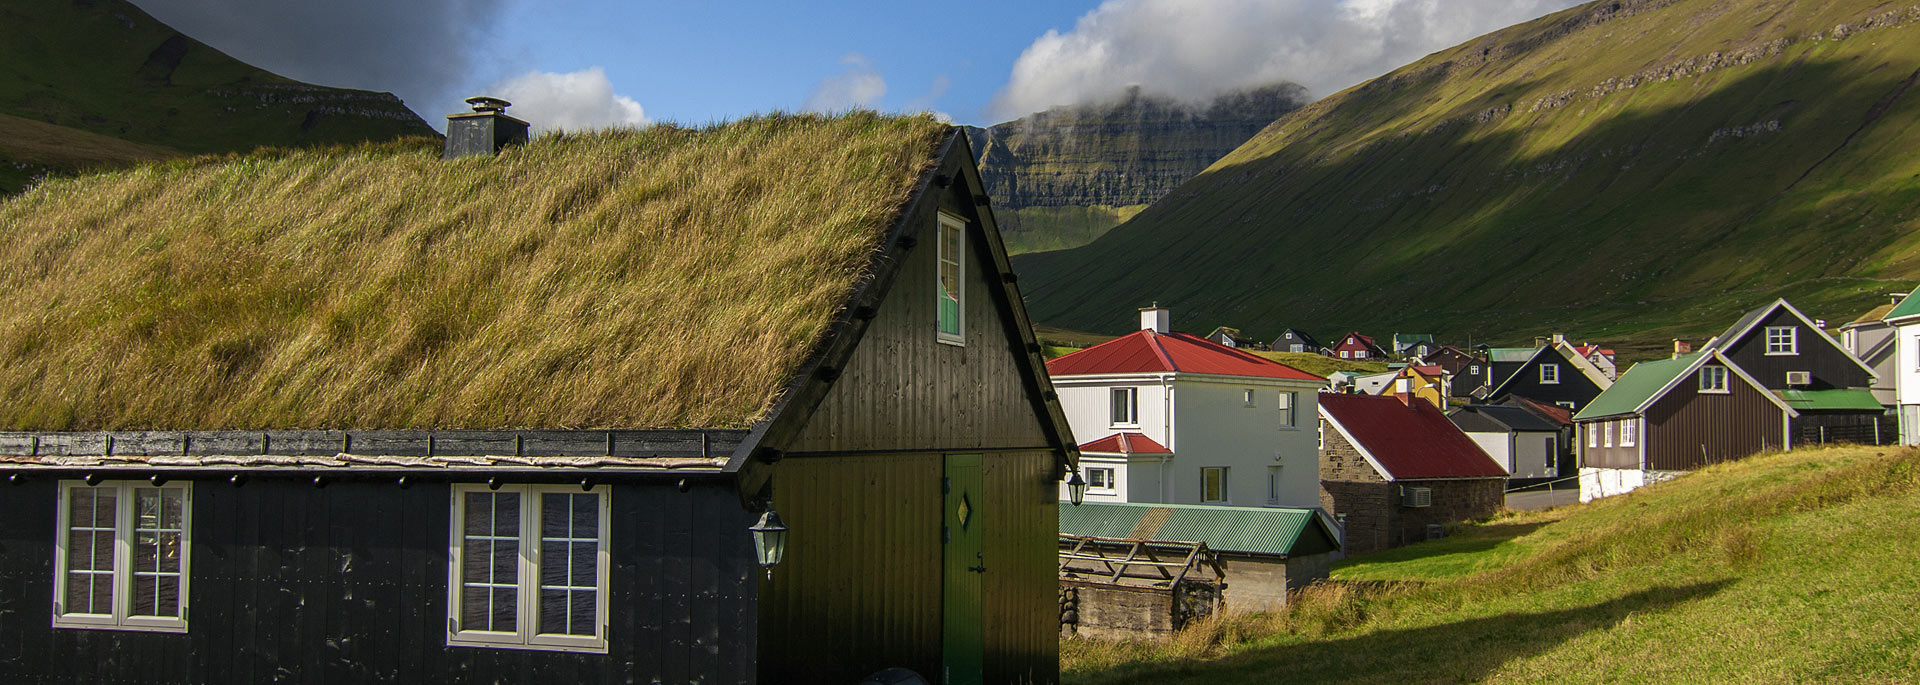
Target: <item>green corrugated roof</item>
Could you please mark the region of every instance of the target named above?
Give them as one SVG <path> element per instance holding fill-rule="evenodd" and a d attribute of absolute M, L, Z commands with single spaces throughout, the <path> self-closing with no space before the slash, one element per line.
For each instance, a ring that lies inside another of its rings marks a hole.
<path fill-rule="evenodd" d="M 1313 509 L 1088 502 L 1078 506 L 1059 506 L 1059 532 L 1064 535 L 1202 542 L 1215 551 L 1283 555 L 1292 555 L 1295 549 L 1318 550 L 1334 542 L 1330 533 L 1317 524 L 1317 513 Z M 1164 516 L 1164 521 L 1150 530 L 1140 530 L 1142 521 L 1151 514 L 1156 518 Z M 1310 540 L 1307 533 L 1314 530 L 1326 540 Z"/>
<path fill-rule="evenodd" d="M 1801 390 L 1790 389 L 1773 391 L 1795 410 L 1885 410 L 1869 389 L 1857 389 Z"/>
<path fill-rule="evenodd" d="M 1531 347 L 1523 348 L 1492 348 L 1488 350 L 1489 360 L 1495 362 L 1525 362 L 1531 359 L 1539 348 Z"/>
<path fill-rule="evenodd" d="M 1920 287 L 1915 290 L 1905 297 L 1889 312 L 1884 316 L 1887 321 L 1912 316 L 1920 315 Z"/>
<path fill-rule="evenodd" d="M 1671 359 L 1638 363 L 1617 379 L 1614 384 L 1597 397 L 1573 417 L 1578 420 L 1633 413 L 1638 407 L 1682 373 L 1701 355 L 1705 354 L 1705 350 Z"/>

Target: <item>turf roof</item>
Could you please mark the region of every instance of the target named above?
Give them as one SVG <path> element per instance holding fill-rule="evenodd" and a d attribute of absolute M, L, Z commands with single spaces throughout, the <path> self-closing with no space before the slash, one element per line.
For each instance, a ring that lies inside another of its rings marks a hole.
<path fill-rule="evenodd" d="M 200 159 L 52 182 L 0 204 L 0 260 L 0 342 L 0 429 L 746 427 L 766 413 L 869 267 L 874 252 L 950 128 L 932 119 L 856 113 L 837 117 L 774 115 L 693 130 L 664 124 L 642 130 L 545 137 L 496 157 L 442 162 L 436 141 Z"/>

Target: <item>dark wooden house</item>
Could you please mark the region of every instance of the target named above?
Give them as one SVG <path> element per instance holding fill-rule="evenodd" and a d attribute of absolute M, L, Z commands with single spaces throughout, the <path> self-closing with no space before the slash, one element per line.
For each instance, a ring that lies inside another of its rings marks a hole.
<path fill-rule="evenodd" d="M 1535 349 L 1533 354 L 1504 377 L 1484 396 L 1487 403 L 1497 404 L 1516 395 L 1578 411 L 1613 384 L 1611 380 L 1564 341 L 1556 341 Z"/>
<path fill-rule="evenodd" d="M 1389 356 L 1386 350 L 1371 337 L 1363 335 L 1357 332 L 1351 332 L 1326 349 L 1327 356 L 1342 359 L 1365 360 L 1386 360 Z"/>
<path fill-rule="evenodd" d="M 1614 495 L 1711 464 L 1738 459 L 1766 450 L 1790 448 L 1794 443 L 1789 429 L 1798 412 L 1719 350 L 1712 347 L 1670 359 L 1636 364 L 1619 381 L 1573 417 L 1577 427 L 1582 501 Z"/>
<path fill-rule="evenodd" d="M 1416 399 L 1357 395 L 1325 394 L 1320 400 L 1322 508 L 1342 523 L 1344 531 L 1343 549 L 1349 554 L 1361 554 L 1424 540 L 1443 534 L 1445 524 L 1490 516 L 1503 508 L 1506 471 L 1433 405 Z"/>
<path fill-rule="evenodd" d="M 1286 328 L 1276 337 L 1271 346 L 1276 351 L 1293 352 L 1322 353 L 1323 347 L 1316 339 L 1306 332 L 1292 328 Z"/>
<path fill-rule="evenodd" d="M 1454 345 L 1443 345 L 1420 358 L 1422 362 L 1439 366 L 1445 370 L 1450 378 L 1449 388 L 1452 398 L 1483 397 L 1490 389 L 1491 365 L 1484 356 L 1470 353 Z"/>
<path fill-rule="evenodd" d="M 1880 445 L 1897 440 L 1895 422 L 1872 392 L 1876 378 L 1875 372 L 1786 300 L 1780 299 L 1748 312 L 1719 336 L 1709 341 L 1704 347 L 1720 351 L 1730 361 L 1746 371 L 1763 386 L 1783 396 L 1800 412 L 1792 427 L 1795 445 L 1842 441 Z"/>
<path fill-rule="evenodd" d="M 1204 338 L 1205 339 L 1230 348 L 1258 351 L 1264 351 L 1272 349 L 1267 344 L 1253 338 L 1245 336 L 1240 329 L 1222 326 L 1216 328 Z"/>
<path fill-rule="evenodd" d="M 0 429 L 0 635 L 0 682 L 851 682 L 888 667 L 907 667 L 934 682 L 1052 682 L 1058 678 L 1055 552 L 1058 483 L 1077 460 L 964 135 L 929 118 L 766 116 L 704 129 L 667 128 L 548 138 L 458 162 L 410 148 L 299 152 L 57 181 L 0 204 L 11 234 L 0 254 L 22 267 L 0 276 Z M 763 569 L 759 535 L 776 528 L 784 520 L 784 558 Z"/>

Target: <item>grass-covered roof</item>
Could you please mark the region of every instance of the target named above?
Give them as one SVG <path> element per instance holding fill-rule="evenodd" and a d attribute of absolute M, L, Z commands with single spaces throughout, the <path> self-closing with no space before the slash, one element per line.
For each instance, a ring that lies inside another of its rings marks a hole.
<path fill-rule="evenodd" d="M 764 415 L 868 268 L 874 252 L 949 128 L 929 118 L 854 114 L 834 117 L 774 115 L 698 129 L 661 125 L 642 130 L 545 137 L 496 157 L 441 161 L 436 141 L 198 159 L 46 183 L 0 206 L 0 389 L 0 429 L 432 428 L 743 427 Z"/>

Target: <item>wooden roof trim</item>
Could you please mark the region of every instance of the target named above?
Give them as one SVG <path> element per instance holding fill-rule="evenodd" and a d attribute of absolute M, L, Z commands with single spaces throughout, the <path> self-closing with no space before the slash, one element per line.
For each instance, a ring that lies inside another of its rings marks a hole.
<path fill-rule="evenodd" d="M 1723 335 L 1710 341 L 1706 346 L 1718 349 L 1724 349 L 1747 337 L 1777 309 L 1784 308 L 1822 340 L 1871 376 L 1878 380 L 1878 373 L 1856 357 L 1809 318 L 1784 298 L 1777 298 L 1774 302 L 1761 309 L 1757 315 L 1752 315 L 1739 330 L 1729 335 Z"/>

